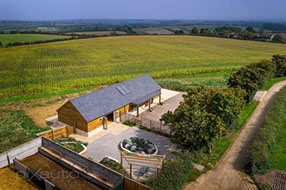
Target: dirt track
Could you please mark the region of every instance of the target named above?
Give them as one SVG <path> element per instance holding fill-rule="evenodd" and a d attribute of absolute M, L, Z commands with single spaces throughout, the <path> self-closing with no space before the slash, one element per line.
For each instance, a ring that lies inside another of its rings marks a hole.
<path fill-rule="evenodd" d="M 235 141 L 232 145 L 227 151 L 222 158 L 215 168 L 205 174 L 201 175 L 196 181 L 185 185 L 183 189 L 186 190 L 214 190 L 218 189 L 222 190 L 241 189 L 255 189 L 255 186 L 249 184 L 242 180 L 241 173 L 240 171 L 242 170 L 246 152 L 259 128 L 269 107 L 273 101 L 277 92 L 286 84 L 285 80 L 274 85 L 267 93 L 263 99 L 259 104 L 250 118 L 239 134 Z"/>

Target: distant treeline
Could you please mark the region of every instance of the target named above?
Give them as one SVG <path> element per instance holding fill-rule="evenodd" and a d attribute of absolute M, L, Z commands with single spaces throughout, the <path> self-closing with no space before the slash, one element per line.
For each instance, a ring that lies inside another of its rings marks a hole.
<path fill-rule="evenodd" d="M 256 31 L 253 27 L 249 26 L 244 30 L 238 27 L 222 26 L 223 27 L 218 27 L 212 30 L 208 28 L 201 28 L 200 31 L 197 27 L 193 27 L 191 31 L 187 32 L 186 33 L 183 29 L 174 31 L 173 32 L 178 35 L 195 35 L 206 36 L 215 37 L 230 38 L 234 39 L 251 40 L 269 42 L 281 43 L 285 43 L 286 42 L 284 38 L 281 35 L 277 34 L 278 35 L 267 34 L 261 27 L 259 31 Z"/>
<path fill-rule="evenodd" d="M 55 39 L 48 40 L 44 40 L 29 42 L 11 42 L 4 46 L 2 46 L 2 44 L 0 41 L 0 47 L 9 47 L 15 46 L 28 45 L 36 44 L 47 43 L 53 42 L 64 41 L 78 39 L 89 38 L 96 37 L 94 36 L 86 36 L 82 35 L 84 36 L 73 36 L 69 38 Z"/>
<path fill-rule="evenodd" d="M 277 31 L 282 32 L 286 32 L 286 25 L 284 24 L 269 23 L 266 23 L 265 25 L 264 23 L 262 27 L 267 30 Z"/>

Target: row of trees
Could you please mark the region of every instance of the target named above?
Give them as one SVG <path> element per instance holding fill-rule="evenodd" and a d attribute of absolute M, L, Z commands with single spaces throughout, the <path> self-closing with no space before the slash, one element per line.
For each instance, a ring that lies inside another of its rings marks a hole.
<path fill-rule="evenodd" d="M 230 76 L 228 83 L 229 86 L 231 87 L 244 89 L 246 92 L 245 101 L 250 102 L 258 89 L 262 87 L 269 80 L 274 77 L 281 77 L 286 76 L 286 55 L 277 55 L 279 54 L 272 56 L 272 61 L 262 61 L 258 63 L 252 64 L 249 65 L 241 69 L 236 73 Z"/>
<path fill-rule="evenodd" d="M 212 143 L 236 128 L 239 116 L 246 102 L 252 101 L 253 96 L 256 91 L 265 84 L 265 82 L 275 76 L 285 76 L 286 68 L 286 56 L 274 55 L 272 61 L 263 61 L 243 68 L 229 78 L 228 88 L 210 88 L 202 86 L 189 89 L 185 95 L 183 95 L 184 100 L 174 112 L 169 111 L 162 116 L 161 120 L 172 129 L 173 137 L 178 143 L 187 148 L 194 150 L 199 150 L 205 146 L 211 153 Z"/>
<path fill-rule="evenodd" d="M 242 32 L 242 29 L 237 27 L 230 27 L 225 26 L 221 27 L 218 27 L 213 30 L 211 30 L 207 28 L 203 28 L 199 29 L 195 27 L 193 27 L 189 34 L 196 35 L 211 36 L 220 37 L 231 38 L 249 40 L 259 40 L 263 41 L 270 40 L 273 42 L 281 43 L 285 42 L 284 38 L 281 35 L 277 34 L 272 38 L 271 39 L 271 35 L 267 35 L 262 28 L 257 32 L 255 29 L 250 26 L 249 26 L 244 30 Z M 180 30 L 175 32 L 175 34 L 185 34 L 184 31 Z"/>

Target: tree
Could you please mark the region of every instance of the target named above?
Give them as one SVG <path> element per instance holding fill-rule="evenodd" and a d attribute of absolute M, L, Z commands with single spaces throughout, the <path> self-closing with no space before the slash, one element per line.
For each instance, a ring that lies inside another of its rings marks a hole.
<path fill-rule="evenodd" d="M 272 78 L 273 77 L 276 70 L 276 66 L 272 63 L 268 61 L 263 61 L 261 62 L 252 64 L 239 70 L 238 72 L 230 76 L 228 83 L 229 86 L 235 88 L 240 88 L 245 90 L 247 94 L 246 93 L 245 100 L 248 102 L 252 101 L 252 99 L 256 91 L 264 85 L 266 81 Z"/>
<path fill-rule="evenodd" d="M 242 35 L 243 39 L 249 39 L 249 40 L 254 38 L 255 36 L 255 34 L 246 30 L 242 32 Z"/>
<path fill-rule="evenodd" d="M 170 110 L 162 116 L 161 120 L 172 129 L 173 134 L 173 138 L 179 143 L 184 146 L 192 149 L 197 150 L 205 146 L 210 150 L 211 148 L 211 142 L 216 139 L 220 138 L 221 135 L 224 129 L 222 123 L 221 119 L 212 114 L 208 113 L 204 111 L 202 113 L 199 109 L 199 103 L 194 99 L 190 105 L 185 103 L 179 106 L 173 114 Z"/>
<path fill-rule="evenodd" d="M 246 31 L 254 33 L 256 33 L 256 31 L 250 26 L 249 25 L 246 29 Z"/>
<path fill-rule="evenodd" d="M 205 87 L 201 86 L 203 87 L 197 87 L 187 91 L 189 92 L 183 96 L 186 103 L 189 104 L 189 101 L 193 101 L 192 100 L 195 96 L 203 108 L 202 110 L 215 115 L 221 118 L 224 126 L 227 129 L 231 129 L 233 123 L 238 117 L 244 105 L 244 97 L 246 93 L 240 89 L 230 88 L 225 89 L 215 88 L 209 88 Z"/>
<path fill-rule="evenodd" d="M 176 34 L 180 35 L 185 33 L 184 32 L 183 30 L 176 30 L 175 33 Z"/>
<path fill-rule="evenodd" d="M 229 38 L 235 38 L 234 34 L 231 33 L 229 36 Z"/>
<path fill-rule="evenodd" d="M 210 31 L 206 28 L 201 28 L 200 31 L 201 36 L 202 35 L 210 33 L 208 32 Z"/>
<path fill-rule="evenodd" d="M 198 31 L 197 27 L 193 27 L 191 31 L 192 34 L 199 34 L 199 29 Z"/>
<path fill-rule="evenodd" d="M 2 47 L 3 46 L 1 41 L 0 43 L 0 47 Z"/>
<path fill-rule="evenodd" d="M 216 88 L 209 88 L 201 86 L 199 87 L 195 87 L 187 91 L 187 95 L 183 95 L 184 100 L 174 112 L 169 111 L 161 117 L 161 121 L 164 121 L 171 129 L 173 133 L 173 137 L 177 142 L 186 147 L 196 150 L 206 146 L 210 151 L 212 142 L 218 139 L 223 135 L 225 130 L 232 130 L 231 127 L 234 122 L 238 117 L 244 104 L 244 91 L 237 89 L 230 88 L 226 89 Z"/>
<path fill-rule="evenodd" d="M 259 34 L 261 37 L 264 33 L 264 30 L 265 29 L 261 28 L 259 30 Z"/>
<path fill-rule="evenodd" d="M 277 67 L 276 70 L 276 77 L 282 77 L 286 76 L 286 55 L 282 55 L 277 54 L 273 55 L 272 60 L 272 61 L 276 66 Z"/>
<path fill-rule="evenodd" d="M 280 35 L 275 35 L 273 39 L 271 40 L 274 42 L 283 43 L 284 42 L 284 38 Z"/>

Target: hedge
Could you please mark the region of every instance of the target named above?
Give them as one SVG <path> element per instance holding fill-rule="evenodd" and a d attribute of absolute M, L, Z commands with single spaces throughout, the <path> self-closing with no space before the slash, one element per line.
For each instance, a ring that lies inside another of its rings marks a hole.
<path fill-rule="evenodd" d="M 229 86 L 231 87 L 244 89 L 247 93 L 248 94 L 244 97 L 247 102 L 251 102 L 257 90 L 265 85 L 266 82 L 274 77 L 276 72 L 276 66 L 277 65 L 272 62 L 268 61 L 261 61 L 261 62 L 248 65 L 248 66 L 241 69 L 236 73 L 230 76 L 228 83 Z"/>
<path fill-rule="evenodd" d="M 270 165 L 269 155 L 271 147 L 275 144 L 275 139 L 280 127 L 282 126 L 284 121 L 283 112 L 285 108 L 286 100 L 286 87 L 285 87 L 279 91 L 274 101 L 270 107 L 260 128 L 247 154 L 246 165 L 246 171 L 250 174 L 264 174 L 266 170 Z"/>

